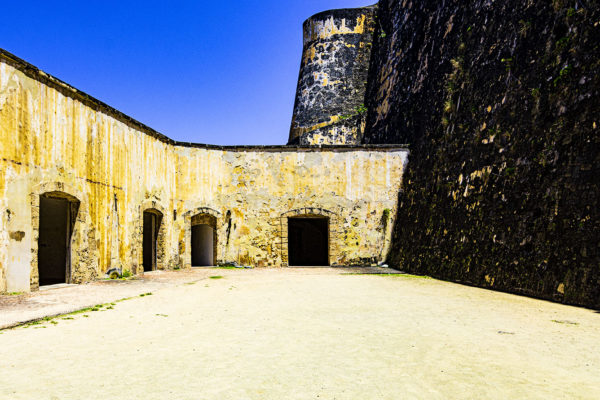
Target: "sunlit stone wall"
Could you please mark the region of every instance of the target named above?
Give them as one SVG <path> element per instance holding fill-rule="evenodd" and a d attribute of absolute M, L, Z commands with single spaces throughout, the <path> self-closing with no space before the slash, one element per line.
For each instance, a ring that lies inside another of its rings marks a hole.
<path fill-rule="evenodd" d="M 387 251 L 408 150 L 395 146 L 301 148 L 282 146 L 254 147 L 223 147 L 177 143 L 5 52 L 0 52 L 0 258 L 0 291 L 27 291 L 38 287 L 38 254 L 39 195 L 52 192 L 80 201 L 71 241 L 71 273 L 68 281 L 76 283 L 95 280 L 114 267 L 142 274 L 142 223 L 144 210 L 153 209 L 163 214 L 158 236 L 158 269 L 187 268 L 191 263 L 191 220 L 198 214 L 213 215 L 217 221 L 217 262 L 222 263 L 236 262 L 244 265 L 277 267 L 287 265 L 287 217 L 301 215 L 319 215 L 329 218 L 329 261 L 332 266 L 381 261 Z"/>

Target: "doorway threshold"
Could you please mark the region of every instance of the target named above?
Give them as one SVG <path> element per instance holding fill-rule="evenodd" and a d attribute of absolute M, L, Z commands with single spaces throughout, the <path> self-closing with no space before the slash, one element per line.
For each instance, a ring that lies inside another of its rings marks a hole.
<path fill-rule="evenodd" d="M 76 284 L 61 283 L 59 284 L 47 285 L 41 286 L 39 287 L 39 291 L 45 291 L 50 290 L 63 288 L 70 287 L 79 286 Z"/>

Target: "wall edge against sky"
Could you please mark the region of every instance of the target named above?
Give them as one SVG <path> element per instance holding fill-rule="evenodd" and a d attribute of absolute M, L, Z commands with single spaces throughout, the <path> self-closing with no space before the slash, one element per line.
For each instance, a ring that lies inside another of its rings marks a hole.
<path fill-rule="evenodd" d="M 331 145 L 309 146 L 267 145 L 217 145 L 198 143 L 176 141 L 88 94 L 72 86 L 26 61 L 5 50 L 0 47 L 0 59 L 20 71 L 27 76 L 41 83 L 51 87 L 68 97 L 81 102 L 85 105 L 116 119 L 132 128 L 137 130 L 162 142 L 177 147 L 200 148 L 213 150 L 236 151 L 302 151 L 306 152 L 321 151 L 387 151 L 408 150 L 408 145 L 399 144 L 385 145 Z"/>

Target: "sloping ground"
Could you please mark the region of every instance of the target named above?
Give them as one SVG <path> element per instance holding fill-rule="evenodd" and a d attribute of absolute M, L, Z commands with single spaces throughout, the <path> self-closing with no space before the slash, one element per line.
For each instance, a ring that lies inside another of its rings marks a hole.
<path fill-rule="evenodd" d="M 600 396 L 600 354 L 595 350 L 600 342 L 600 315 L 592 311 L 414 276 L 353 275 L 339 269 L 280 269 L 218 272 L 222 279 L 205 279 L 192 284 L 164 287 L 153 294 L 114 304 L 113 309 L 70 316 L 30 326 L 0 332 L 0 398 L 21 399 L 318 399 L 388 399 L 411 398 L 444 399 L 484 398 L 488 399 L 563 398 L 596 399 Z"/>
<path fill-rule="evenodd" d="M 28 293 L 14 293 L 10 295 L 0 295 L 0 329 L 5 329 L 42 319 L 62 315 L 97 306 L 150 293 L 156 290 L 180 285 L 184 285 L 208 279 L 212 276 L 221 276 L 231 274 L 236 269 L 222 268 L 196 268 L 187 270 L 171 271 L 161 271 L 147 272 L 143 275 L 121 280 L 103 280 L 81 285 L 55 285 L 43 287 L 40 291 Z M 373 267 L 354 267 L 339 269 L 323 269 L 332 273 L 364 273 L 368 274 L 389 273 L 394 271 L 383 268 Z"/>
<path fill-rule="evenodd" d="M 82 309 L 144 294 L 163 288 L 182 284 L 208 278 L 216 270 L 210 269 L 196 269 L 173 272 L 157 271 L 129 280 L 105 280 L 82 285 L 58 285 L 46 287 L 37 292 L 7 295 L 0 295 L 0 330 L 48 317 L 71 313 Z"/>
<path fill-rule="evenodd" d="M 411 272 L 564 302 L 600 308 L 600 117 L 600 2 L 560 0 L 537 2 L 523 0 L 454 2 L 433 0 L 415 1 L 381 0 L 367 95 L 367 143 L 409 143 L 412 151 L 404 181 L 390 261 L 392 265 Z"/>

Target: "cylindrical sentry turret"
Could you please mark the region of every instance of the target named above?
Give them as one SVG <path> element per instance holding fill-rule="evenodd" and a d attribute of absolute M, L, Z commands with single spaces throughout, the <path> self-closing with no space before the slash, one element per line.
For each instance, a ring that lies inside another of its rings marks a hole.
<path fill-rule="evenodd" d="M 364 98 L 366 89 L 373 35 L 376 5 L 363 8 L 331 10 L 317 14 L 305 21 L 303 28 L 303 54 L 288 145 L 346 144 L 361 144 L 364 127 Z"/>

